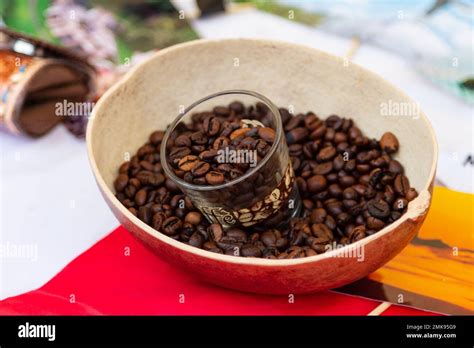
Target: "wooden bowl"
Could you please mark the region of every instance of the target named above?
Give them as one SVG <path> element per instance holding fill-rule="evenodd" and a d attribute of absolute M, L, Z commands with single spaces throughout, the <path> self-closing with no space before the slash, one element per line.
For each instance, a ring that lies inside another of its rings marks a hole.
<path fill-rule="evenodd" d="M 136 67 L 120 82 L 103 96 L 94 109 L 87 131 L 87 148 L 93 172 L 103 196 L 121 224 L 152 249 L 163 259 L 202 279 L 225 287 L 259 293 L 283 294 L 312 292 L 338 287 L 362 278 L 388 262 L 410 242 L 421 226 L 430 205 L 437 160 L 437 145 L 433 129 L 421 111 L 418 115 L 386 116 L 383 110 L 395 106 L 417 106 L 412 100 L 382 78 L 354 64 L 345 64 L 344 60 L 307 47 L 280 42 L 262 40 L 233 39 L 229 40 L 200 40 L 178 45 L 160 51 L 150 59 Z M 266 96 L 279 107 L 293 107 L 296 113 L 312 110 L 322 117 L 334 114 L 352 118 L 367 136 L 379 139 L 384 132 L 391 131 L 398 137 L 401 145 L 396 158 L 404 165 L 411 184 L 419 192 L 419 196 L 409 204 L 408 211 L 398 220 L 375 234 L 339 250 L 343 252 L 350 247 L 363 251 L 363 257 L 342 257 L 335 251 L 301 259 L 277 260 L 228 256 L 205 251 L 174 240 L 150 227 L 129 212 L 114 196 L 113 183 L 120 165 L 128 154 L 133 155 L 155 129 L 164 129 L 178 114 L 180 109 L 209 94 L 230 89 L 243 89 L 256 91 Z"/>

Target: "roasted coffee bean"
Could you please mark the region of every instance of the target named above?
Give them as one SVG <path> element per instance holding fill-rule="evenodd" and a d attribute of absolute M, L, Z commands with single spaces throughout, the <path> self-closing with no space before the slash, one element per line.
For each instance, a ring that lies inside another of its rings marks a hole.
<path fill-rule="evenodd" d="M 333 168 L 333 163 L 331 162 L 323 162 L 325 163 L 317 164 L 313 170 L 313 174 L 320 175 L 325 175 L 331 172 Z"/>
<path fill-rule="evenodd" d="M 225 136 L 219 136 L 213 143 L 213 149 L 215 150 L 219 150 L 226 147 L 230 144 L 230 139 Z"/>
<path fill-rule="evenodd" d="M 343 191 L 339 185 L 337 184 L 331 184 L 330 186 L 329 184 L 328 191 L 329 195 L 333 198 L 340 198 L 342 195 Z"/>
<path fill-rule="evenodd" d="M 141 171 L 136 174 L 136 178 L 139 180 L 142 185 L 147 185 L 158 186 L 162 184 L 165 180 L 165 177 L 161 174 L 159 174 L 147 171 Z"/>
<path fill-rule="evenodd" d="M 205 177 L 206 182 L 210 185 L 219 185 L 223 183 L 224 183 L 225 179 L 224 174 L 220 173 L 222 172 L 215 171 L 211 171 L 207 173 Z"/>
<path fill-rule="evenodd" d="M 128 177 L 126 174 L 120 174 L 114 182 L 114 187 L 117 192 L 120 192 L 124 190 L 128 183 L 129 178 Z"/>
<path fill-rule="evenodd" d="M 194 233 L 193 233 L 189 240 L 189 245 L 199 248 L 201 248 L 201 247 L 203 243 L 203 239 L 201 235 L 197 232 L 196 232 Z"/>
<path fill-rule="evenodd" d="M 211 224 L 208 228 L 208 233 L 211 239 L 217 242 L 221 240 L 223 236 L 223 230 L 221 226 L 222 225 L 217 224 L 213 223 L 215 224 Z"/>
<path fill-rule="evenodd" d="M 164 213 L 160 212 L 153 215 L 152 222 L 152 224 L 153 228 L 159 231 L 160 231 L 163 225 L 163 223 L 166 219 L 166 217 Z"/>
<path fill-rule="evenodd" d="M 370 200 L 367 204 L 367 208 L 371 216 L 381 219 L 383 219 L 389 216 L 390 214 L 390 208 L 388 204 L 384 201 L 382 200 L 378 200 L 372 199 L 374 200 Z"/>
<path fill-rule="evenodd" d="M 406 193 L 405 197 L 409 202 L 416 198 L 418 195 L 417 190 L 413 188 L 409 188 Z"/>
<path fill-rule="evenodd" d="M 298 127 L 293 129 L 289 132 L 286 135 L 287 144 L 290 145 L 304 140 L 308 135 L 308 131 L 307 129 L 302 127 Z"/>
<path fill-rule="evenodd" d="M 202 218 L 202 214 L 201 214 L 198 212 L 197 212 L 194 211 L 190 212 L 185 216 L 184 221 L 191 224 L 192 225 L 197 225 L 201 223 Z"/>
<path fill-rule="evenodd" d="M 273 143 L 275 141 L 275 137 L 276 135 L 274 130 L 270 128 L 266 127 L 260 127 L 262 128 L 258 128 L 258 134 L 260 138 L 269 143 Z"/>
<path fill-rule="evenodd" d="M 249 128 L 239 128 L 235 130 L 230 134 L 230 140 L 235 140 L 239 138 L 244 138 L 246 135 L 250 130 Z"/>
<path fill-rule="evenodd" d="M 260 237 L 261 241 L 263 242 L 265 246 L 270 247 L 274 247 L 276 244 L 277 237 L 274 231 L 272 230 L 268 230 L 264 232 L 263 232 Z"/>
<path fill-rule="evenodd" d="M 381 229 L 385 226 L 385 223 L 381 220 L 372 216 L 367 218 L 367 227 L 372 230 L 376 230 L 377 231 Z"/>
<path fill-rule="evenodd" d="M 182 222 L 178 217 L 172 216 L 170 217 L 169 217 L 163 222 L 162 227 L 163 232 L 167 235 L 170 236 L 176 235 L 179 231 L 182 226 Z"/>
<path fill-rule="evenodd" d="M 171 162 L 174 163 L 178 163 L 178 161 L 191 153 L 191 149 L 187 147 L 177 147 L 173 149 L 172 149 L 169 154 L 168 156 Z"/>
<path fill-rule="evenodd" d="M 249 244 L 244 244 L 246 245 L 243 245 L 240 251 L 242 256 L 247 257 L 260 257 L 262 254 L 261 250 L 257 247 L 253 245 Z"/>
<path fill-rule="evenodd" d="M 184 171 L 190 171 L 200 162 L 198 157 L 193 155 L 188 155 L 179 160 L 178 164 L 179 168 L 180 169 Z"/>
<path fill-rule="evenodd" d="M 284 129 L 288 132 L 294 129 L 303 124 L 303 117 L 298 116 L 294 116 L 290 118 L 286 124 Z"/>
<path fill-rule="evenodd" d="M 409 180 L 408 179 L 405 175 L 401 174 L 397 175 L 394 181 L 394 189 L 396 193 L 402 196 L 405 196 L 410 188 Z"/>
<path fill-rule="evenodd" d="M 241 229 L 235 228 L 231 228 L 226 231 L 226 236 L 235 240 L 240 243 L 246 243 L 247 241 L 247 234 L 243 231 Z"/>
<path fill-rule="evenodd" d="M 325 220 L 327 215 L 326 211 L 322 208 L 317 208 L 312 211 L 310 215 L 310 222 L 313 224 L 319 223 L 323 223 Z"/>
<path fill-rule="evenodd" d="M 337 153 L 336 149 L 332 146 L 328 146 L 320 150 L 320 151 L 316 157 L 317 160 L 322 162 L 323 161 L 327 161 L 333 158 Z"/>
<path fill-rule="evenodd" d="M 244 104 L 238 101 L 235 101 L 229 104 L 229 109 L 233 111 L 237 114 L 241 114 L 243 113 L 245 109 Z"/>
<path fill-rule="evenodd" d="M 154 145 L 157 145 L 161 143 L 164 137 L 164 132 L 162 131 L 156 131 L 152 133 L 149 138 L 150 142 Z"/>
<path fill-rule="evenodd" d="M 146 206 L 141 206 L 138 210 L 138 215 L 137 213 L 138 218 L 147 224 L 150 224 L 152 218 L 150 208 Z"/>
<path fill-rule="evenodd" d="M 346 175 L 339 178 L 339 182 L 341 186 L 341 187 L 346 188 L 355 184 L 356 183 L 356 179 L 352 176 Z"/>
<path fill-rule="evenodd" d="M 218 134 L 220 130 L 221 124 L 218 118 L 211 116 L 205 119 L 203 123 L 203 128 L 206 133 L 210 136 L 214 136 Z"/>
<path fill-rule="evenodd" d="M 180 147 L 190 147 L 192 143 L 191 144 L 191 139 L 188 135 L 182 134 L 184 135 L 179 135 L 175 140 L 174 145 Z"/>
<path fill-rule="evenodd" d="M 328 241 L 332 240 L 334 238 L 332 232 L 326 225 L 321 223 L 316 223 L 318 224 L 313 224 L 311 227 L 312 233 L 315 237 L 323 239 L 325 239 Z"/>
<path fill-rule="evenodd" d="M 213 108 L 213 113 L 219 116 L 228 116 L 230 114 L 230 110 L 226 107 L 222 106 L 217 106 Z"/>
<path fill-rule="evenodd" d="M 365 226 L 361 225 L 359 226 L 357 226 L 350 231 L 350 233 L 348 233 L 348 238 L 349 238 L 351 243 L 353 243 L 366 237 L 366 230 Z"/>
<path fill-rule="evenodd" d="M 191 171 L 194 177 L 199 177 L 205 175 L 210 169 L 211 168 L 209 163 L 205 162 L 199 161 L 194 166 Z"/>
<path fill-rule="evenodd" d="M 130 162 L 128 161 L 126 162 L 124 162 L 119 168 L 119 174 L 128 174 L 129 168 L 130 170 Z"/>
<path fill-rule="evenodd" d="M 204 145 L 206 144 L 208 140 L 207 136 L 203 133 L 199 131 L 198 131 L 191 134 L 191 140 L 193 144 L 200 145 Z"/>
<path fill-rule="evenodd" d="M 307 184 L 307 185 L 309 192 L 313 193 L 317 193 L 325 189 L 327 185 L 327 181 L 325 177 L 321 175 L 315 175 L 308 179 Z"/>
<path fill-rule="evenodd" d="M 399 144 L 398 140 L 394 134 L 390 132 L 385 132 L 382 136 L 380 140 L 380 147 L 385 151 L 390 154 L 397 152 L 399 148 Z"/>
<path fill-rule="evenodd" d="M 359 195 L 353 187 L 349 187 L 345 189 L 344 190 L 342 194 L 343 198 L 347 200 L 357 200 Z"/>
<path fill-rule="evenodd" d="M 390 160 L 388 166 L 388 171 L 395 174 L 403 174 L 403 166 L 396 160 Z"/>
<path fill-rule="evenodd" d="M 135 203 L 138 205 L 136 206 L 141 206 L 145 204 L 147 199 L 147 191 L 146 189 L 142 189 L 138 191 L 135 196 Z"/>

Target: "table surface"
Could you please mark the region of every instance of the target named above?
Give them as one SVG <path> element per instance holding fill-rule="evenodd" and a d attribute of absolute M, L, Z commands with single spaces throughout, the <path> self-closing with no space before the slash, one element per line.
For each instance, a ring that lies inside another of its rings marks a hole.
<path fill-rule="evenodd" d="M 102 199 L 90 170 L 84 142 L 74 138 L 62 127 L 58 127 L 45 137 L 35 140 L 20 138 L 4 134 L 0 135 L 0 248 L 0 299 L 38 288 L 51 278 L 73 259 L 115 228 L 119 224 Z M 457 184 L 456 175 L 451 169 L 454 160 L 464 150 L 472 152 L 473 145 L 472 107 L 453 97 L 442 92 L 418 74 L 409 63 L 396 56 L 364 43 L 353 58 L 353 61 L 381 75 L 419 102 L 422 110 L 428 115 L 437 134 L 441 152 L 438 176 L 441 180 L 451 183 L 457 189 L 472 192 L 472 182 Z M 255 10 L 246 11 L 193 20 L 192 25 L 202 38 L 228 38 L 232 37 L 278 39 L 308 45 L 342 57 L 350 48 L 350 40 L 340 38 L 294 22 Z"/>

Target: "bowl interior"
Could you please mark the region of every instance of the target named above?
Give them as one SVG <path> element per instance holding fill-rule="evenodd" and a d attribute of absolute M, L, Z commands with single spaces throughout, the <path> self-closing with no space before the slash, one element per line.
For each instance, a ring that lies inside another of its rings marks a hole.
<path fill-rule="evenodd" d="M 114 193 L 113 184 L 119 165 L 136 151 L 145 142 L 152 131 L 165 128 L 183 109 L 202 97 L 224 90 L 241 89 L 255 91 L 267 97 L 279 107 L 292 108 L 295 113 L 311 111 L 324 118 L 332 114 L 353 118 L 365 135 L 379 139 L 384 132 L 391 131 L 399 138 L 400 149 L 396 157 L 404 166 L 411 185 L 420 192 L 428 189 L 432 179 L 436 162 L 436 145 L 431 127 L 422 113 L 413 114 L 414 102 L 401 92 L 381 78 L 353 64 L 346 64 L 343 60 L 316 50 L 287 43 L 240 39 L 213 41 L 203 40 L 176 46 L 159 52 L 151 59 L 137 67 L 123 80 L 103 97 L 94 110 L 88 133 L 90 150 L 103 181 L 110 191 Z M 395 116 L 397 105 L 400 116 Z"/>

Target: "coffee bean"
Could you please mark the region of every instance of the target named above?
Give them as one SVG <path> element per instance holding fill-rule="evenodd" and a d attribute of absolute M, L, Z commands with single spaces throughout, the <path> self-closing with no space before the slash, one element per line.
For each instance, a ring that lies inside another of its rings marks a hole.
<path fill-rule="evenodd" d="M 385 225 L 383 221 L 377 218 L 373 217 L 368 217 L 367 220 L 367 227 L 372 230 L 376 230 L 377 231 L 383 228 Z"/>
<path fill-rule="evenodd" d="M 172 149 L 169 154 L 168 156 L 172 164 L 177 163 L 178 163 L 178 161 L 191 153 L 191 149 L 187 147 L 177 147 L 173 149 Z"/>
<path fill-rule="evenodd" d="M 381 219 L 384 219 L 390 215 L 390 208 L 388 204 L 385 201 L 372 199 L 367 204 L 367 208 L 371 216 Z"/>
<path fill-rule="evenodd" d="M 277 238 L 273 230 L 268 230 L 264 232 L 263 232 L 260 237 L 265 246 L 270 247 L 271 247 L 275 246 Z"/>
<path fill-rule="evenodd" d="M 417 190 L 413 188 L 409 188 L 406 193 L 405 197 L 409 202 L 416 198 L 418 195 Z"/>
<path fill-rule="evenodd" d="M 198 157 L 203 161 L 212 162 L 218 154 L 217 150 L 211 149 L 210 150 L 206 150 L 200 153 Z"/>
<path fill-rule="evenodd" d="M 274 130 L 270 128 L 266 127 L 260 127 L 262 128 L 258 128 L 258 134 L 260 138 L 267 142 L 272 143 L 275 141 L 275 137 L 276 135 Z"/>
<path fill-rule="evenodd" d="M 201 248 L 203 241 L 203 239 L 201 235 L 197 232 L 193 233 L 189 240 L 189 245 L 199 248 Z"/>
<path fill-rule="evenodd" d="M 203 133 L 199 131 L 198 131 L 191 134 L 191 140 L 193 144 L 200 145 L 204 145 L 206 144 L 208 140 L 207 136 Z"/>
<path fill-rule="evenodd" d="M 138 213 L 137 215 L 139 218 L 140 219 L 147 224 L 150 224 L 152 218 L 150 208 L 146 206 L 141 206 L 138 211 Z"/>
<path fill-rule="evenodd" d="M 211 116 L 205 119 L 203 123 L 203 128 L 206 133 L 210 136 L 214 136 L 218 134 L 220 130 L 221 124 L 218 118 Z"/>
<path fill-rule="evenodd" d="M 191 212 L 190 212 L 185 216 L 184 221 L 191 224 L 192 225 L 196 225 L 200 224 L 202 219 L 202 215 L 198 212 L 193 211 Z"/>
<path fill-rule="evenodd" d="M 332 240 L 334 238 L 332 232 L 326 225 L 321 223 L 316 223 L 318 224 L 313 224 L 311 227 L 312 233 L 315 237 L 323 239 L 325 239 L 328 241 Z"/>
<path fill-rule="evenodd" d="M 138 191 L 135 196 L 135 203 L 139 206 L 141 206 L 145 204 L 147 199 L 147 191 L 146 189 L 142 189 Z"/>
<path fill-rule="evenodd" d="M 302 127 L 298 127 L 293 129 L 289 132 L 286 135 L 287 144 L 290 145 L 297 142 L 303 141 L 308 135 L 308 131 L 307 129 Z"/>
<path fill-rule="evenodd" d="M 219 185 L 223 183 L 224 183 L 225 178 L 224 176 L 221 172 L 215 171 L 211 171 L 207 173 L 205 177 L 206 182 L 210 185 Z"/>
<path fill-rule="evenodd" d="M 194 177 L 197 177 L 205 175 L 210 169 L 211 168 L 209 163 L 205 162 L 199 161 L 194 166 L 191 171 Z"/>
<path fill-rule="evenodd" d="M 234 140 L 240 137 L 245 137 L 246 133 L 249 132 L 250 129 L 248 128 L 239 128 L 235 130 L 230 134 L 230 140 Z"/>
<path fill-rule="evenodd" d="M 241 243 L 246 243 L 247 241 L 247 234 L 243 231 L 241 229 L 235 228 L 231 228 L 226 231 L 226 236 L 235 240 Z"/>
<path fill-rule="evenodd" d="M 161 174 L 159 174 L 147 171 L 141 171 L 136 174 L 136 178 L 139 180 L 142 185 L 147 185 L 158 186 L 162 184 L 165 180 L 165 177 Z"/>
<path fill-rule="evenodd" d="M 178 217 L 172 216 L 166 219 L 163 223 L 162 228 L 164 233 L 169 236 L 172 236 L 177 234 L 182 226 L 182 222 Z"/>
<path fill-rule="evenodd" d="M 366 230 L 365 226 L 361 225 L 359 225 L 352 229 L 350 233 L 348 235 L 349 238 L 351 243 L 353 243 L 366 237 Z"/>
<path fill-rule="evenodd" d="M 323 162 L 325 163 L 317 164 L 316 166 L 313 170 L 313 174 L 322 175 L 323 175 L 327 174 L 332 171 L 333 167 L 333 163 L 331 162 Z"/>
<path fill-rule="evenodd" d="M 327 182 L 326 178 L 324 176 L 320 175 L 315 175 L 308 179 L 307 183 L 309 192 L 313 193 L 317 193 L 321 191 L 325 188 L 326 188 Z"/>
<path fill-rule="evenodd" d="M 224 136 L 219 136 L 213 143 L 213 149 L 215 150 L 219 150 L 226 147 L 230 144 L 230 139 Z"/>
<path fill-rule="evenodd" d="M 402 174 L 398 174 L 400 175 L 397 175 L 394 181 L 394 189 L 396 193 L 402 196 L 405 196 L 408 191 L 410 187 L 409 181 L 407 177 Z"/>
<path fill-rule="evenodd" d="M 185 134 L 178 136 L 175 140 L 175 146 L 182 147 L 190 147 L 192 143 L 191 142 L 191 138 L 187 135 L 183 135 Z"/>
<path fill-rule="evenodd" d="M 114 187 L 117 192 L 120 192 L 124 190 L 128 183 L 129 178 L 128 177 L 126 174 L 120 174 L 114 182 Z"/>
<path fill-rule="evenodd" d="M 322 208 L 317 208 L 312 211 L 310 215 L 310 222 L 313 224 L 319 223 L 323 223 L 324 222 L 327 215 L 326 211 Z"/>
<path fill-rule="evenodd" d="M 336 154 L 337 153 L 335 148 L 333 146 L 329 146 L 322 149 L 321 149 L 316 158 L 319 161 L 327 161 L 333 158 Z"/>
<path fill-rule="evenodd" d="M 354 200 L 358 199 L 358 195 L 359 196 L 356 190 L 352 187 L 345 188 L 342 194 L 343 198 L 347 200 Z"/>
<path fill-rule="evenodd" d="M 186 171 L 190 171 L 200 162 L 198 157 L 193 155 L 188 155 L 179 160 L 178 165 L 181 170 Z"/>
<path fill-rule="evenodd" d="M 223 230 L 221 226 L 222 225 L 217 224 L 213 223 L 215 224 L 211 224 L 208 228 L 208 232 L 211 239 L 217 242 L 221 240 L 223 236 Z"/>
<path fill-rule="evenodd" d="M 403 174 L 403 166 L 396 160 L 390 160 L 388 166 L 388 171 L 395 174 Z"/>
<path fill-rule="evenodd" d="M 399 148 L 399 144 L 398 140 L 394 134 L 390 132 L 385 132 L 382 136 L 380 140 L 380 147 L 385 151 L 390 154 L 397 152 Z"/>
<path fill-rule="evenodd" d="M 213 108 L 213 113 L 219 116 L 224 116 L 224 117 L 229 115 L 230 114 L 230 110 L 226 107 L 222 106 L 217 106 Z"/>
<path fill-rule="evenodd" d="M 249 244 L 246 244 L 242 246 L 241 251 L 240 251 L 242 256 L 247 257 L 260 257 L 262 253 L 260 249 L 257 247 L 253 245 Z"/>
<path fill-rule="evenodd" d="M 244 104 L 238 101 L 235 101 L 229 104 L 229 109 L 233 111 L 237 114 L 242 114 L 244 111 Z"/>
<path fill-rule="evenodd" d="M 163 225 L 163 223 L 166 219 L 166 217 L 164 213 L 157 213 L 153 215 L 152 221 L 152 225 L 154 229 L 160 231 Z"/>
<path fill-rule="evenodd" d="M 162 131 L 156 131 L 152 133 L 149 138 L 150 142 L 154 145 L 157 145 L 161 143 L 164 137 L 164 132 Z"/>

